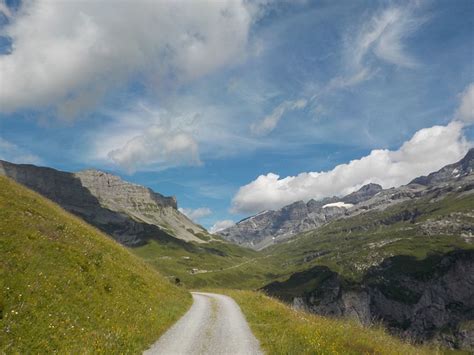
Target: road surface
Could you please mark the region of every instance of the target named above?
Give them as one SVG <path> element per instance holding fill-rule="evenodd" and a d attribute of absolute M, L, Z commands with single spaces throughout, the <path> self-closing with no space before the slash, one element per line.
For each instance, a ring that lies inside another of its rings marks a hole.
<path fill-rule="evenodd" d="M 192 292 L 194 303 L 188 312 L 155 343 L 144 354 L 148 355 L 152 354 L 169 355 L 190 354 L 235 355 L 240 354 L 244 355 L 263 354 L 257 340 L 252 333 L 239 307 L 233 299 L 227 296 L 209 293 Z"/>

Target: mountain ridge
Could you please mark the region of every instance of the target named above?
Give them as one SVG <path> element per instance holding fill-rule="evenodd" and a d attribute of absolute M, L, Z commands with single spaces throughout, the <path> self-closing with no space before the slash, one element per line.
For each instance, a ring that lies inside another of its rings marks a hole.
<path fill-rule="evenodd" d="M 129 246 L 140 245 L 150 238 L 168 238 L 172 237 L 198 243 L 204 243 L 202 239 L 195 235 L 199 233 L 207 234 L 206 230 L 194 223 L 177 209 L 177 202 L 175 197 L 168 197 L 143 186 L 127 182 L 112 174 L 93 169 L 89 169 L 74 173 L 60 171 L 52 168 L 40 167 L 29 164 L 16 164 L 0 160 L 0 175 L 5 175 L 50 199 L 113 237 L 122 244 Z"/>

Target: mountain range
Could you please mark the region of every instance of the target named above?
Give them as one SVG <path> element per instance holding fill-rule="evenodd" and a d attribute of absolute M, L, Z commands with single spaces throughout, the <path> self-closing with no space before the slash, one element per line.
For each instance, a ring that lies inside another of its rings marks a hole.
<path fill-rule="evenodd" d="M 307 202 L 297 201 L 278 210 L 263 211 L 253 216 L 244 219 L 232 226 L 218 232 L 223 238 L 240 245 L 260 250 L 273 244 L 285 241 L 300 233 L 318 228 L 331 221 L 341 218 L 345 218 L 376 209 L 381 210 L 398 203 L 404 202 L 411 199 L 420 198 L 432 191 L 435 186 L 442 190 L 449 190 L 455 188 L 469 188 L 473 184 L 472 173 L 474 166 L 474 149 L 471 149 L 461 161 L 447 166 L 427 176 L 418 177 L 406 185 L 394 188 L 384 189 L 379 185 L 371 183 L 346 196 L 340 197 L 332 197 L 317 201 L 312 199 Z"/>

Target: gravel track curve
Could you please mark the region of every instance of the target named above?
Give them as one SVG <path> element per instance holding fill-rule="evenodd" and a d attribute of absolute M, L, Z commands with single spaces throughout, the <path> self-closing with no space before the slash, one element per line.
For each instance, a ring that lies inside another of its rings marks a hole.
<path fill-rule="evenodd" d="M 155 354 L 165 355 L 198 354 L 246 355 L 263 354 L 258 341 L 252 333 L 239 307 L 233 299 L 227 296 L 218 294 L 198 292 L 192 292 L 194 302 L 189 311 L 155 343 L 144 354 L 148 355 Z"/>

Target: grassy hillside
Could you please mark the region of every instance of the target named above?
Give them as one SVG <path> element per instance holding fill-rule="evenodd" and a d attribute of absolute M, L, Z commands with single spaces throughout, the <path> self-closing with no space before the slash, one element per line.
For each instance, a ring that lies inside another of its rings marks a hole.
<path fill-rule="evenodd" d="M 139 352 L 153 342 L 176 320 L 185 312 L 192 302 L 189 294 L 170 283 L 144 262 L 97 230 L 66 212 L 51 202 L 4 177 L 0 177 L 0 280 L 1 284 L 0 305 L 0 352 L 13 353 L 81 353 L 85 351 L 114 353 Z"/>
<path fill-rule="evenodd" d="M 325 318 L 294 310 L 283 304 L 258 292 L 246 291 L 223 291 L 235 299 L 240 306 L 253 332 L 259 340 L 264 350 L 271 354 L 428 354 L 437 354 L 436 349 L 424 347 L 415 347 L 387 334 L 383 329 L 375 327 L 371 328 L 365 328 L 352 322 Z"/>

